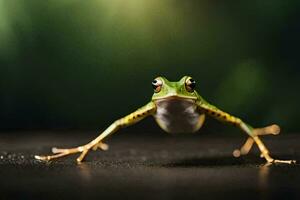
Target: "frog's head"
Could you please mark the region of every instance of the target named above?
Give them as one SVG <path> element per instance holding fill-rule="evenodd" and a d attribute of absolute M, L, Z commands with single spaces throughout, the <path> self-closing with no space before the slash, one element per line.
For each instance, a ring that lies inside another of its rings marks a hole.
<path fill-rule="evenodd" d="M 168 98 L 176 98 L 193 99 L 197 100 L 197 93 L 195 90 L 196 82 L 190 76 L 186 76 L 182 77 L 179 81 L 175 82 L 168 81 L 165 77 L 163 77 L 159 76 L 153 80 L 152 84 L 154 91 L 154 93 L 152 97 L 152 100 L 156 100 Z"/>

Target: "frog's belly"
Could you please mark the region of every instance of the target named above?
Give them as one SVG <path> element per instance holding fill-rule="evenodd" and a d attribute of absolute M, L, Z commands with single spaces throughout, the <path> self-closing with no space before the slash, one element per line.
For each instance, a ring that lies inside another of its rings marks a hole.
<path fill-rule="evenodd" d="M 164 99 L 155 101 L 157 108 L 156 114 L 153 116 L 161 128 L 167 132 L 172 133 L 194 132 L 198 130 L 201 126 L 203 120 L 200 119 L 201 114 L 197 112 L 196 107 L 194 100 L 186 99 L 174 98 L 176 99 Z"/>

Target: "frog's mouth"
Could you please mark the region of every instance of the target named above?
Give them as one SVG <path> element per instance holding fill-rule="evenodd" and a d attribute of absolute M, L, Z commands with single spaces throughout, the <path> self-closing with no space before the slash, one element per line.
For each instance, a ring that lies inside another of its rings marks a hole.
<path fill-rule="evenodd" d="M 193 101 L 197 100 L 197 97 L 189 96 L 180 95 L 176 94 L 172 94 L 162 97 L 157 97 L 152 99 L 155 101 L 171 100 L 180 100 L 184 101 L 185 100 L 189 101 L 190 100 L 195 100 Z"/>
<path fill-rule="evenodd" d="M 174 105 L 176 107 L 182 104 L 189 104 L 191 105 L 195 103 L 196 99 L 192 98 L 181 97 L 177 96 L 170 96 L 166 97 L 160 98 L 154 100 L 154 102 L 158 107 L 162 105 Z"/>

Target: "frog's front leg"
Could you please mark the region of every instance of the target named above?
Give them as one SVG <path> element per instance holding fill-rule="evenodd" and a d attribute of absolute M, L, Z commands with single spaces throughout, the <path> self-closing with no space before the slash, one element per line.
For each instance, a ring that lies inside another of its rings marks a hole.
<path fill-rule="evenodd" d="M 269 155 L 269 151 L 259 137 L 259 135 L 265 135 L 271 132 L 271 134 L 277 133 L 278 134 L 280 130 L 278 126 L 273 126 L 257 129 L 252 128 L 252 127 L 244 122 L 240 119 L 229 114 L 206 102 L 204 101 L 199 101 L 198 103 L 198 107 L 199 111 L 203 112 L 215 118 L 220 121 L 226 122 L 238 127 L 249 135 L 249 138 L 246 142 L 241 149 L 241 153 L 243 151 L 244 154 L 248 153 L 252 146 L 254 142 L 256 143 L 261 152 L 261 156 L 265 158 L 268 163 L 286 163 L 291 164 L 297 162 L 294 160 L 280 160 L 274 159 Z"/>
<path fill-rule="evenodd" d="M 68 155 L 76 153 L 81 153 L 79 157 L 77 158 L 77 162 L 81 162 L 89 151 L 90 149 L 94 149 L 95 150 L 98 148 L 105 150 L 109 147 L 104 143 L 102 142 L 104 138 L 105 138 L 109 135 L 115 132 L 120 128 L 131 125 L 154 113 L 156 109 L 155 103 L 151 102 L 132 113 L 118 120 L 117 120 L 112 124 L 103 132 L 96 138 L 90 142 L 84 145 L 73 148 L 65 149 L 52 148 L 53 155 L 41 156 L 36 155 L 35 158 L 41 160 L 47 161 L 51 160 Z"/>

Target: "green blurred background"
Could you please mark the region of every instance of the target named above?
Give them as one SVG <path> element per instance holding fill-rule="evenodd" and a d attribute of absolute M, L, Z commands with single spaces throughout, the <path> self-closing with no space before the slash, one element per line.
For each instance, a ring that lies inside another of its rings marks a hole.
<path fill-rule="evenodd" d="M 51 0 L 47 1 L 35 0 L 0 0 L 0 130 L 65 128 L 78 129 L 86 129 L 103 128 L 116 119 L 143 105 L 150 99 L 152 94 L 151 80 L 158 75 L 163 75 L 172 80 L 179 80 L 184 74 L 192 75 L 196 81 L 199 93 L 210 102 L 225 110 L 242 118 L 255 126 L 264 126 L 275 122 L 281 125 L 286 132 L 298 132 L 298 120 L 299 88 L 300 6 L 299 0 L 290 1 L 278 0 L 229 1 L 195 0 L 100 0 L 96 1 L 64 0 Z M 144 126 L 158 128 L 152 124 Z"/>

